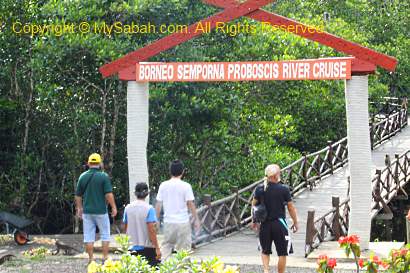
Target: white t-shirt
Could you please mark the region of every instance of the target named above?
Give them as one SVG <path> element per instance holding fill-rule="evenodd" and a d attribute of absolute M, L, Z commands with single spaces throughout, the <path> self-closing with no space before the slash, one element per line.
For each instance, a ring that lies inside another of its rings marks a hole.
<path fill-rule="evenodd" d="M 163 202 L 164 214 L 164 222 L 169 223 L 185 223 L 189 222 L 189 216 L 188 212 L 187 201 L 193 201 L 194 197 L 191 185 L 177 178 L 171 178 L 170 180 L 162 182 L 160 185 L 156 199 Z"/>

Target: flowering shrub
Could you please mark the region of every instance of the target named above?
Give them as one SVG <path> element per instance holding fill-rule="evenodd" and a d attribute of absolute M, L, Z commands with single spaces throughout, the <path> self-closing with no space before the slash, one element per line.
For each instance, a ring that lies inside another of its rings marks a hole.
<path fill-rule="evenodd" d="M 43 247 L 40 247 L 36 248 L 32 248 L 23 252 L 23 256 L 24 256 L 33 260 L 39 260 L 45 258 L 46 255 L 50 255 L 51 253 L 51 251 L 47 248 Z"/>
<path fill-rule="evenodd" d="M 337 264 L 336 259 L 332 258 L 329 259 L 326 255 L 320 255 L 317 261 L 318 265 L 317 272 L 322 273 L 333 273 L 333 270 Z"/>
<path fill-rule="evenodd" d="M 388 268 L 388 264 L 385 262 L 379 259 L 377 255 L 376 257 L 374 254 L 371 254 L 368 260 L 360 259 L 359 259 L 358 263 L 360 267 L 361 268 L 365 268 L 366 270 L 366 272 L 374 273 L 378 272 L 379 267 L 381 266 L 385 268 L 385 269 Z"/>
<path fill-rule="evenodd" d="M 383 261 L 386 265 L 388 268 L 388 272 L 395 273 L 401 273 L 410 272 L 410 244 L 407 244 L 405 247 L 399 250 L 392 250 L 389 255 L 388 259 L 386 259 Z"/>
<path fill-rule="evenodd" d="M 355 259 L 359 257 L 361 253 L 359 243 L 359 237 L 356 235 L 349 235 L 351 236 L 343 237 L 343 236 L 339 238 L 338 242 L 339 242 L 340 247 L 342 247 L 345 251 L 346 256 L 349 257 L 352 252 L 355 258 Z"/>
<path fill-rule="evenodd" d="M 346 256 L 349 257 L 351 253 L 353 254 L 357 268 L 357 272 L 359 273 L 361 267 L 363 269 L 368 273 L 377 273 L 381 267 L 390 273 L 406 273 L 410 272 L 410 244 L 408 244 L 403 248 L 399 250 L 392 250 L 390 253 L 388 258 L 382 260 L 377 256 L 372 253 L 368 259 L 364 259 L 360 258 L 361 253 L 359 243 L 359 237 L 355 235 L 344 237 L 342 237 L 338 240 L 339 244 L 345 251 Z M 333 273 L 333 270 L 336 265 L 336 259 L 330 259 L 325 255 L 320 255 L 317 261 L 318 265 L 317 272 L 322 273 Z"/>
<path fill-rule="evenodd" d="M 0 235 L 0 246 L 2 245 L 6 245 L 13 241 L 14 239 L 12 235 L 8 234 L 4 235 Z"/>
<path fill-rule="evenodd" d="M 127 252 L 130 245 L 129 239 L 130 239 L 128 235 L 122 234 L 115 236 L 115 240 L 118 244 L 119 246 L 118 251 L 121 253 L 125 253 Z"/>
<path fill-rule="evenodd" d="M 226 266 L 216 257 L 211 259 L 202 261 L 190 258 L 188 251 L 181 251 L 171 258 L 160 264 L 158 268 L 149 266 L 147 261 L 142 256 L 133 256 L 127 253 L 122 255 L 119 261 L 113 261 L 109 259 L 102 265 L 100 265 L 94 262 L 90 263 L 88 267 L 88 273 L 120 273 L 125 272 L 152 273 L 177 272 L 182 273 L 198 272 L 209 273 L 239 273 L 237 267 L 231 266 Z"/>
<path fill-rule="evenodd" d="M 359 272 L 359 260 L 361 253 L 359 242 L 359 237 L 356 235 L 351 235 L 345 237 L 341 236 L 338 241 L 340 247 L 344 249 L 345 251 L 346 256 L 349 257 L 352 252 L 353 254 L 357 269 L 357 272 Z"/>

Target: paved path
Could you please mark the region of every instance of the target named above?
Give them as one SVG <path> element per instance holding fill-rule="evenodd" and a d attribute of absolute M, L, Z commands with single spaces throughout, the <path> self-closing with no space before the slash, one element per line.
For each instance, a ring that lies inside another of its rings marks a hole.
<path fill-rule="evenodd" d="M 293 235 L 292 239 L 295 252 L 291 259 L 293 259 L 292 265 L 296 266 L 300 263 L 305 263 L 304 254 L 304 249 L 306 225 L 307 213 L 309 209 L 313 207 L 316 212 L 317 217 L 332 209 L 331 202 L 332 196 L 339 196 L 342 202 L 347 196 L 347 192 L 348 182 L 347 184 L 348 169 L 346 165 L 344 168 L 340 169 L 333 175 L 323 179 L 313 191 L 306 190 L 299 194 L 295 198 L 295 203 L 298 213 L 300 225 L 299 232 Z M 257 251 L 257 239 L 255 234 L 250 229 L 245 229 L 229 237 L 212 243 L 199 248 L 195 251 L 195 255 L 199 257 L 216 255 L 223 257 L 223 261 L 240 264 L 251 264 L 260 263 L 259 253 Z M 410 148 L 410 126 L 406 126 L 401 132 L 390 140 L 377 147 L 372 153 L 372 163 L 373 173 L 376 168 L 384 168 L 385 155 L 388 153 L 393 161 L 394 155 L 403 153 Z"/>

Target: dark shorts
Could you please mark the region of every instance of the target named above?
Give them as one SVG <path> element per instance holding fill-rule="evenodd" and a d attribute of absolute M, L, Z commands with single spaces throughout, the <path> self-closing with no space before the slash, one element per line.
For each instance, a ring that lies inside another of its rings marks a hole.
<path fill-rule="evenodd" d="M 145 258 L 148 262 L 150 266 L 154 266 L 158 265 L 161 261 L 156 259 L 156 253 L 155 248 L 145 248 L 142 250 L 134 251 L 130 251 L 131 255 L 139 256 L 138 255 L 145 257 Z"/>
<path fill-rule="evenodd" d="M 272 242 L 274 242 L 276 250 L 278 256 L 287 256 L 293 252 L 293 250 L 289 234 L 289 229 L 285 225 L 285 224 L 280 222 L 280 220 L 274 220 L 272 221 L 267 221 L 261 224 L 260 228 L 259 237 L 260 244 L 262 249 L 262 253 L 268 255 L 272 254 Z"/>

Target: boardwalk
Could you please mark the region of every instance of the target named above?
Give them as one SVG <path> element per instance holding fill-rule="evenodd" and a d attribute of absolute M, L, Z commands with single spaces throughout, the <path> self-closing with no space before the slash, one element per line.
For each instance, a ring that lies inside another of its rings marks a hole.
<path fill-rule="evenodd" d="M 331 209 L 331 200 L 332 196 L 339 196 L 342 202 L 346 197 L 348 185 L 347 181 L 348 171 L 347 165 L 339 170 L 333 175 L 323 179 L 313 191 L 306 190 L 299 194 L 295 198 L 295 204 L 298 211 L 299 221 L 299 232 L 293 235 L 293 240 L 295 252 L 294 257 L 301 262 L 303 262 L 307 213 L 310 208 L 314 208 L 317 215 L 322 215 Z M 206 256 L 224 256 L 224 261 L 229 262 L 242 264 L 251 263 L 259 263 L 259 254 L 257 251 L 257 239 L 253 231 L 244 228 L 243 230 L 228 237 L 201 247 L 195 251 L 195 256 L 201 257 Z M 382 169 L 385 165 L 385 155 L 388 153 L 393 161 L 395 154 L 401 154 L 410 148 L 410 127 L 406 126 L 403 131 L 388 141 L 377 147 L 372 153 L 372 163 L 373 173 L 376 168 Z"/>

